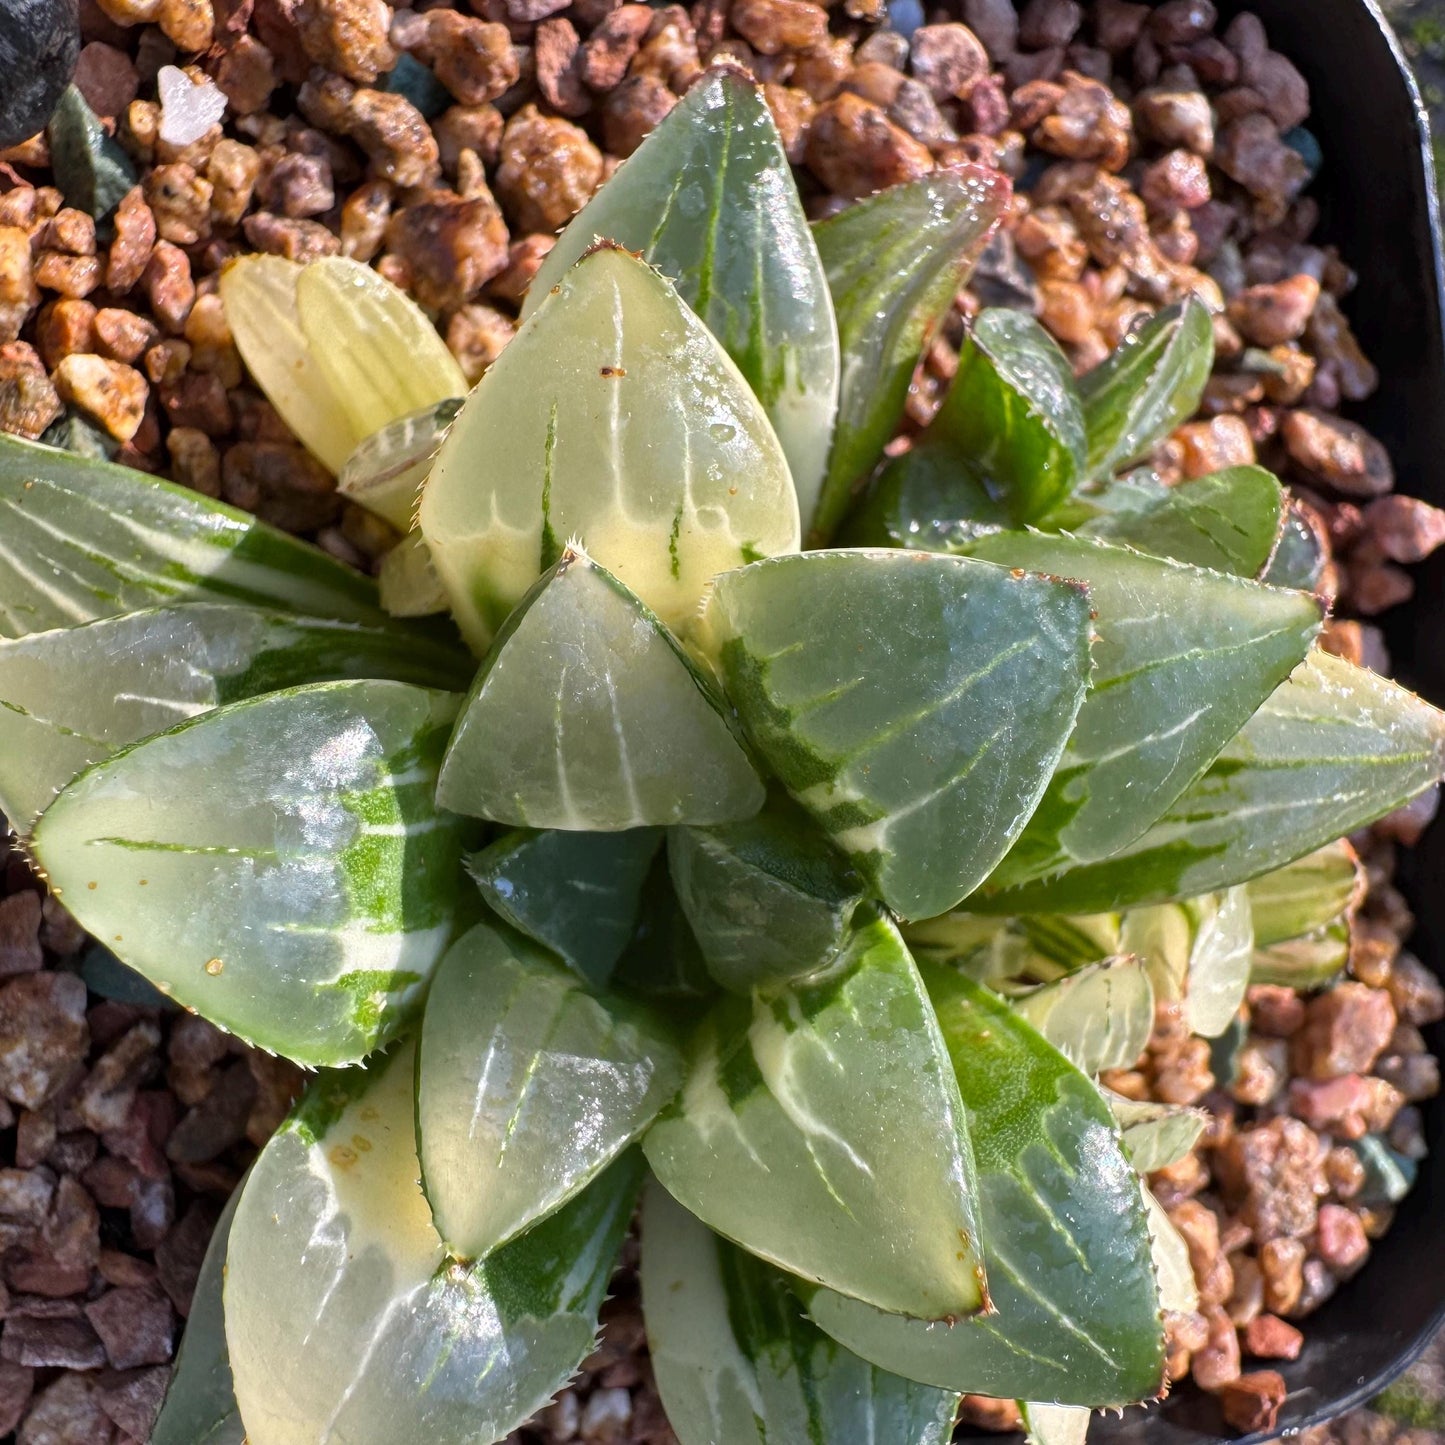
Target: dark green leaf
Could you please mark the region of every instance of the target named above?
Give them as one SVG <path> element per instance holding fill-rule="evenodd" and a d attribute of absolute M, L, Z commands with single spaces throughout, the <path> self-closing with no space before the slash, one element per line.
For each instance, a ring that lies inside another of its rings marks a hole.
<path fill-rule="evenodd" d="M 718 577 L 702 623 L 746 732 L 779 779 L 874 885 L 891 908 L 909 918 L 931 918 L 957 904 L 997 865 L 1044 791 L 1081 702 L 1088 670 L 1089 600 L 1082 587 L 960 558 L 901 551 L 804 553 L 761 563 Z"/>
<path fill-rule="evenodd" d="M 865 896 L 862 881 L 791 802 L 779 796 L 753 820 L 711 829 L 677 828 L 669 833 L 668 852 L 672 882 L 714 979 L 734 992 L 747 993 L 753 988 L 794 981 L 829 964 L 843 946 L 854 911 Z"/>
<path fill-rule="evenodd" d="M 975 473 L 944 454 L 943 449 L 915 446 L 885 463 L 840 530 L 839 541 L 846 546 L 895 547 L 944 552 L 964 551 L 977 537 L 1012 525 L 1012 519 L 1002 504 L 989 496 Z"/>
<path fill-rule="evenodd" d="M 41 444 L 61 449 L 92 460 L 112 461 L 118 454 L 122 446 L 102 428 L 97 426 L 74 408 L 67 408 L 66 414 L 45 429 L 39 439 Z"/>
<path fill-rule="evenodd" d="M 670 1193 L 717 1231 L 786 1270 L 891 1309 L 930 1319 L 977 1311 L 984 1299 L 969 1143 L 947 1053 L 916 970 L 891 923 L 878 919 L 859 930 L 838 970 L 820 983 L 723 1003 L 710 1015 L 694 1044 L 688 1080 L 643 1141 L 648 1162 Z"/>
<path fill-rule="evenodd" d="M 1243 577 L 1257 577 L 1273 555 L 1280 539 L 1284 513 L 1284 492 L 1272 474 L 1257 466 L 1240 466 L 1167 487 L 1119 483 L 1101 499 L 1110 507 L 1077 529 L 1081 533 L 1153 555 Z M 1271 577 L 1276 586 L 1294 585 Z"/>
<path fill-rule="evenodd" d="M 256 1161 L 232 1225 L 225 1288 L 226 1331 L 240 1412 L 254 1445 L 313 1445 L 324 1439 L 356 1445 L 469 1445 L 501 1439 L 548 1402 L 592 1350 L 599 1308 L 637 1193 L 641 1171 L 636 1152 L 626 1155 L 565 1208 L 477 1266 L 449 1263 L 420 1187 L 413 1128 L 412 1049 L 408 1046 L 364 1070 L 322 1076 Z"/>
<path fill-rule="evenodd" d="M 765 790 L 699 670 L 655 615 L 611 573 L 570 547 L 524 598 L 497 637 L 469 693 L 441 769 L 437 802 L 455 812 L 516 825 L 593 832 L 682 823 L 710 824 L 748 817 L 763 805 Z"/>
<path fill-rule="evenodd" d="M 427 640 L 355 624 L 272 614 L 242 605 L 190 604 L 141 611 L 0 643 L 0 811 L 25 827 L 77 773 L 128 745 L 223 704 L 286 687 L 350 677 L 380 677 L 445 688 L 465 687 L 470 671 L 466 655 Z"/>
<path fill-rule="evenodd" d="M 639 922 L 618 964 L 614 982 L 673 1012 L 691 1010 L 701 1000 L 713 1000 L 718 988 L 709 975 L 699 946 L 677 899 L 669 875 L 665 851 L 656 857 L 642 888 Z"/>
<path fill-rule="evenodd" d="M 470 930 L 445 954 L 430 988 L 418 1048 L 416 1118 L 424 1185 L 437 1229 L 454 1258 L 481 1259 L 572 1199 L 643 1131 L 675 1091 L 682 1078 L 682 1059 L 670 1035 L 643 1008 L 615 996 L 590 992 L 539 946 L 502 925 L 483 923 Z"/>
<path fill-rule="evenodd" d="M 891 1445 L 947 1445 L 959 1397 L 877 1369 L 837 1344 L 807 1320 L 785 1276 L 711 1232 L 653 1181 L 644 1192 L 640 1270 L 650 1354 L 667 1417 L 682 1445 L 856 1445 L 869 1440 Z"/>
<path fill-rule="evenodd" d="M 1212 370 L 1214 350 L 1212 320 L 1204 304 L 1193 298 L 1161 310 L 1137 328 L 1111 356 L 1083 377 L 1080 384 L 1088 439 L 1088 470 L 1091 477 L 1104 480 L 1144 457 L 1194 414 Z"/>
<path fill-rule="evenodd" d="M 1039 519 L 1070 492 L 1084 465 L 1086 446 L 1083 415 L 1070 363 L 1046 330 L 1032 317 L 1011 310 L 997 309 L 982 312 L 960 354 L 958 371 L 940 409 L 909 455 L 924 453 L 954 465 L 1019 526 Z"/>
<path fill-rule="evenodd" d="M 945 1388 L 997 1396 L 1093 1406 L 1120 1405 L 1156 1395 L 1164 1383 L 1164 1346 L 1144 1202 L 1137 1175 L 1124 1154 L 1112 1115 L 1097 1089 L 1002 1001 L 951 970 L 926 966 L 927 979 L 968 1111 L 978 1164 L 990 1296 L 997 1312 L 944 1327 L 893 1317 L 825 1289 L 809 1296 L 809 1313 L 835 1339 L 886 1369 Z"/>
<path fill-rule="evenodd" d="M 1143 836 L 1108 860 L 1067 870 L 1057 877 L 974 897 L 971 907 L 1000 912 L 1043 911 L 1098 912 L 1189 897 L 1244 882 L 1282 866 L 1392 811 L 1445 775 L 1445 715 L 1395 684 L 1316 650 L 1272 696 L 1210 767 Z"/>
<path fill-rule="evenodd" d="M 615 833 L 513 831 L 466 860 L 466 866 L 492 910 L 524 933 L 546 946 L 592 985 L 605 986 L 634 931 L 638 918 L 642 888 L 661 839 L 661 830 L 647 828 Z"/>
<path fill-rule="evenodd" d="M 135 169 L 127 153 L 104 129 L 78 88 L 72 84 L 63 92 L 49 121 L 48 134 L 53 178 L 69 206 L 90 214 L 99 224 L 107 220 L 125 194 L 138 183 Z"/>
<path fill-rule="evenodd" d="M 245 1183 L 234 1189 L 214 1229 L 196 1282 L 177 1358 L 161 1411 L 150 1434 L 148 1445 L 245 1445 L 245 1432 L 237 1408 L 225 1333 L 222 1298 L 225 1263 L 232 1223 Z"/>
<path fill-rule="evenodd" d="M 998 173 L 968 166 L 893 187 L 814 226 L 814 233 L 836 310 L 842 350 L 842 373 L 838 417 L 822 493 L 810 532 L 815 541 L 826 542 L 846 514 L 854 488 L 868 477 L 902 418 L 908 386 L 929 334 L 941 321 L 984 248 L 1009 200 L 1009 183 Z"/>
<path fill-rule="evenodd" d="M 122 959 L 182 1004 L 247 1040 L 307 1064 L 353 1063 L 392 1038 L 418 1007 L 427 979 L 450 939 L 460 885 L 457 825 L 433 804 L 437 764 L 456 705 L 455 697 L 391 681 L 321 683 L 231 704 L 129 748 L 80 775 L 47 810 L 34 831 L 34 851 L 73 915 Z"/>
<path fill-rule="evenodd" d="M 640 252 L 667 277 L 726 349 L 767 411 L 789 461 L 805 528 L 817 501 L 837 404 L 839 371 L 838 336 L 826 279 L 772 115 L 757 85 L 741 71 L 718 67 L 705 74 L 562 233 L 531 284 L 523 314 L 528 315 L 600 236 Z"/>
<path fill-rule="evenodd" d="M 1002 889 L 1076 864 L 1105 858 L 1142 834 L 1201 772 L 1304 656 L 1320 625 L 1320 604 L 1309 594 L 1278 591 L 1248 581 L 1081 538 L 1012 532 L 981 538 L 970 553 L 1007 566 L 1084 580 L 1097 617 L 1090 690 L 1043 802 L 990 885 Z"/>
<path fill-rule="evenodd" d="M 103 997 L 117 1002 L 176 1012 L 178 1006 L 138 972 L 121 963 L 110 950 L 99 944 L 91 944 L 84 953 L 78 972 L 89 990 Z"/>
<path fill-rule="evenodd" d="M 19 637 L 168 602 L 200 600 L 250 603 L 264 608 L 383 626 L 393 625 L 377 604 L 374 584 L 353 569 L 238 510 L 144 474 L 0 435 L 0 636 Z"/>

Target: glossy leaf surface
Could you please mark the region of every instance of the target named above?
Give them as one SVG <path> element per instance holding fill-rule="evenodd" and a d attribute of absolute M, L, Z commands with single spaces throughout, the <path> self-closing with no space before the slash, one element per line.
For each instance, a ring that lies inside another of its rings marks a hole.
<path fill-rule="evenodd" d="M 971 166 L 894 186 L 815 225 L 814 233 L 836 310 L 842 363 L 838 418 L 819 505 L 810 529 L 815 541 L 826 541 L 845 515 L 853 491 L 873 469 L 902 417 L 909 383 L 929 335 L 939 323 L 985 247 L 1008 202 L 1011 188 L 999 173 Z"/>
<path fill-rule="evenodd" d="M 957 904 L 995 867 L 1036 805 L 1062 750 L 1083 696 L 1088 669 L 1089 601 L 1082 588 L 961 558 L 898 551 L 809 553 L 755 565 L 718 578 L 703 619 L 706 635 L 749 738 L 780 780 L 900 915 L 932 918 Z"/>
<path fill-rule="evenodd" d="M 1206 306 L 1192 297 L 1181 304 L 1164 308 L 1137 327 L 1105 361 L 1091 370 L 1080 381 L 1088 440 L 1088 468 L 1091 476 L 1105 479 L 1144 457 L 1195 412 L 1212 369 L 1214 350 L 1212 320 Z"/>
<path fill-rule="evenodd" d="M 678 828 L 669 833 L 668 854 L 672 882 L 713 976 L 723 986 L 740 993 L 802 978 L 831 962 L 845 942 L 853 914 L 865 896 L 862 881 L 794 805 L 780 798 L 750 821 L 709 829 Z"/>
<path fill-rule="evenodd" d="M 612 995 L 593 994 L 536 944 L 504 926 L 481 923 L 469 931 L 446 953 L 430 989 L 419 1042 L 416 1117 L 423 1181 L 436 1227 L 454 1258 L 481 1259 L 573 1198 L 635 1139 L 674 1093 L 682 1077 L 682 1059 L 669 1034 L 640 1008 Z"/>
<path fill-rule="evenodd" d="M 1091 1075 L 1106 1069 L 1131 1068 L 1144 1050 L 1153 1026 L 1155 996 L 1147 970 L 1140 959 L 1128 957 L 1095 963 L 1013 1000 L 1014 1009 L 1080 1070 Z"/>
<path fill-rule="evenodd" d="M 972 554 L 998 563 L 1087 582 L 1096 617 L 1090 689 L 1049 790 L 1018 844 L 991 882 L 1002 888 L 1081 862 L 1105 858 L 1143 833 L 1214 758 L 1303 657 L 1320 624 L 1320 605 L 1308 594 L 1288 592 L 1087 540 L 1034 533 L 998 533 L 974 543 Z"/>
<path fill-rule="evenodd" d="M 447 751 L 437 801 L 453 811 L 515 825 L 597 832 L 688 822 L 703 824 L 746 818 L 763 806 L 764 788 L 702 676 L 657 618 L 620 581 L 590 559 L 569 549 L 512 615 L 479 672 Z"/>
<path fill-rule="evenodd" d="M 643 885 L 662 838 L 659 829 L 640 829 L 606 834 L 563 831 L 516 831 L 468 857 L 466 867 L 494 912 L 557 955 L 590 984 L 605 985 L 637 924 Z"/>
<path fill-rule="evenodd" d="M 728 352 L 767 411 L 790 464 L 804 524 L 812 514 L 824 470 L 838 396 L 839 345 L 827 282 L 771 112 L 755 82 L 736 69 L 713 68 L 700 78 L 562 233 L 531 284 L 522 312 L 525 318 L 600 237 L 639 252 L 665 276 Z"/>
<path fill-rule="evenodd" d="M 1120 483 L 1106 498 L 1111 507 L 1077 529 L 1081 534 L 1196 566 L 1250 578 L 1260 575 L 1279 542 L 1285 506 L 1283 489 L 1272 474 L 1257 466 L 1240 466 L 1169 486 Z"/>
<path fill-rule="evenodd" d="M 834 1338 L 884 1368 L 946 1388 L 1010 1398 L 1095 1406 L 1126 1403 L 1155 1395 L 1163 1384 L 1164 1344 L 1140 1183 L 1122 1148 L 1110 1111 L 1094 1085 L 1006 1004 L 972 981 L 942 967 L 924 969 L 967 1108 L 978 1162 L 989 1291 L 996 1313 L 949 1325 L 903 1320 L 823 1289 L 810 1295 L 809 1314 Z"/>
<path fill-rule="evenodd" d="M 361 441 L 347 459 L 337 480 L 337 491 L 382 518 L 405 535 L 413 529 L 422 488 L 445 433 L 462 405 L 459 397 L 437 402 L 390 422 Z"/>
<path fill-rule="evenodd" d="M 1014 889 L 979 895 L 970 906 L 1004 912 L 1035 911 L 1100 912 L 1145 903 L 1185 898 L 1247 881 L 1289 863 L 1393 810 L 1445 775 L 1445 716 L 1400 686 L 1316 650 L 1272 696 L 1207 770 L 1144 835 L 1110 859 Z"/>
<path fill-rule="evenodd" d="M 315 684 L 232 704 L 137 745 L 84 772 L 44 813 L 34 833 L 34 850 L 70 911 L 124 961 L 186 1006 L 249 1041 L 306 1064 L 352 1063 L 383 1044 L 406 1022 L 450 937 L 459 879 L 457 828 L 433 803 L 437 766 L 456 698 L 391 681 Z"/>
<path fill-rule="evenodd" d="M 482 378 L 453 424 L 430 476 L 420 508 L 420 524 L 462 630 L 476 650 L 482 650 L 529 588 L 575 538 L 673 627 L 691 618 L 707 581 L 717 573 L 758 557 L 796 549 L 799 537 L 797 501 L 786 461 L 766 415 L 722 347 L 663 279 L 645 263 L 617 249 L 600 249 L 573 267 Z"/>
<path fill-rule="evenodd" d="M 916 969 L 891 924 L 879 919 L 859 930 L 839 970 L 817 985 L 727 1001 L 712 1013 L 695 1040 L 683 1092 L 647 1134 L 643 1147 L 655 1174 L 674 1197 L 719 1232 L 788 1271 L 894 1310 L 932 1318 L 965 1315 L 979 1309 L 984 1297 L 971 1154 L 949 1060 Z"/>
<path fill-rule="evenodd" d="M 137 612 L 0 643 L 0 809 L 19 826 L 26 826 L 77 773 L 126 746 L 222 704 L 301 683 L 352 677 L 377 677 L 441 687 L 466 685 L 465 656 L 421 638 L 345 623 L 289 617 L 238 605 L 193 604 Z"/>
<path fill-rule="evenodd" d="M 957 1395 L 915 1383 L 872 1366 L 833 1341 L 807 1319 L 785 1276 L 711 1232 L 653 1181 L 644 1192 L 641 1278 L 651 1357 L 668 1420 L 682 1445 L 793 1445 L 875 1441 L 896 1445 L 947 1445 L 957 1409 Z"/>
<path fill-rule="evenodd" d="M 244 1445 L 245 1433 L 238 1411 L 225 1335 L 222 1295 L 224 1270 L 232 1222 L 244 1183 L 233 1191 L 213 1231 L 200 1269 L 171 1379 L 159 1414 L 150 1434 L 148 1445 Z"/>
<path fill-rule="evenodd" d="M 425 1440 L 431 1445 L 469 1445 L 503 1438 L 549 1400 L 592 1348 L 600 1304 L 634 1203 L 641 1170 L 629 1154 L 556 1215 L 476 1267 L 448 1264 L 419 1184 L 412 1111 L 412 1050 L 408 1047 L 362 1071 L 322 1076 L 257 1160 L 232 1226 L 225 1290 L 226 1331 L 238 1400 L 250 1445 L 317 1445 L 318 1440 L 373 1445 Z"/>
<path fill-rule="evenodd" d="M 1048 332 L 1031 315 L 995 308 L 980 314 L 960 354 L 957 374 L 934 420 L 916 442 L 914 450 L 930 452 L 957 465 L 1019 525 L 1037 520 L 1069 493 L 1084 464 L 1086 444 L 1083 416 L 1070 364 Z"/>
<path fill-rule="evenodd" d="M 131 470 L 0 435 L 0 635 L 14 637 L 71 626 L 141 608 L 179 601 L 244 602 L 275 610 L 388 626 L 370 581 L 323 552 L 270 527 L 250 515 L 189 490 Z"/>

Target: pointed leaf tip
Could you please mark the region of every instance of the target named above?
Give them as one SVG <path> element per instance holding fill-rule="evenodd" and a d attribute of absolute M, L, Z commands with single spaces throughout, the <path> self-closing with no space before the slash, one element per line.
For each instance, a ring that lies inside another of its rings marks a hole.
<path fill-rule="evenodd" d="M 764 788 L 702 675 L 653 613 L 611 573 L 570 547 L 513 612 L 478 674 L 441 766 L 438 803 L 455 812 L 522 826 L 598 832 L 689 822 L 703 824 L 746 818 L 763 806 Z"/>
<path fill-rule="evenodd" d="M 785 786 L 900 915 L 925 919 L 945 912 L 970 893 L 1003 856 L 1037 804 L 1082 703 L 1089 665 L 1089 600 L 1082 586 L 961 558 L 900 551 L 830 551 L 774 559 L 718 577 L 704 619 L 706 636 L 749 738 Z"/>

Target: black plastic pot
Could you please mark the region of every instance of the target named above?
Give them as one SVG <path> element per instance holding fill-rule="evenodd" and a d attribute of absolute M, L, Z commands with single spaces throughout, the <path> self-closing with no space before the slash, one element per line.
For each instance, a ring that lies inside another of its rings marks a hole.
<path fill-rule="evenodd" d="M 1265 20 L 1272 47 L 1291 57 L 1310 83 L 1314 106 L 1309 126 L 1320 140 L 1326 162 L 1313 191 L 1323 206 L 1323 235 L 1361 275 L 1345 309 L 1382 378 L 1379 393 L 1352 413 L 1390 448 L 1401 490 L 1445 506 L 1445 349 L 1443 345 L 1440 225 L 1427 120 L 1412 73 L 1375 0 L 1221 0 L 1225 16 L 1247 8 Z M 1338 1417 L 1373 1397 L 1412 1360 L 1445 1319 L 1445 1109 L 1438 1100 L 1425 1116 L 1432 1153 L 1389 1234 L 1376 1245 L 1363 1271 L 1307 1322 L 1301 1359 L 1280 1367 L 1290 1391 L 1274 1434 L 1249 1436 L 1250 1445 Z M 1445 704 L 1445 561 L 1438 556 L 1417 574 L 1418 597 L 1386 624 L 1398 677 L 1438 704 Z M 1182 1388 L 1161 1406 L 1095 1424 L 1090 1440 L 1120 1445 L 1199 1445 L 1207 1439 L 1230 1438 L 1213 1398 Z M 1445 824 L 1443 820 L 1402 861 L 1404 885 L 1420 922 L 1411 947 L 1437 972 L 1445 971 Z M 1438 1055 L 1445 1044 L 1445 1030 L 1436 1029 L 1430 1045 Z"/>

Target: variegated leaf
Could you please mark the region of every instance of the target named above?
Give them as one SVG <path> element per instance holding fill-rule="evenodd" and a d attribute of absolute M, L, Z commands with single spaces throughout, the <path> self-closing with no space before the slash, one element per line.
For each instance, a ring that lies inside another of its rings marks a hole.
<path fill-rule="evenodd" d="M 667 277 L 725 348 L 767 411 L 788 460 L 805 526 L 812 514 L 824 471 L 838 399 L 839 343 L 828 286 L 775 123 L 757 83 L 739 70 L 715 66 L 698 79 L 628 160 L 563 231 L 533 280 L 522 312 L 526 318 L 598 239 L 608 239 L 640 253 Z"/>
<path fill-rule="evenodd" d="M 971 907 L 1009 913 L 1035 911 L 1096 912 L 1194 896 L 1248 881 L 1301 857 L 1393 810 L 1445 776 L 1445 715 L 1396 684 L 1316 650 L 1266 702 L 1198 781 L 1191 785 L 1145 834 L 1110 858 L 1006 891 L 978 894 Z"/>
<path fill-rule="evenodd" d="M 1201 772 L 1305 655 L 1322 619 L 1318 601 L 1309 594 L 1288 592 L 1085 539 L 1014 532 L 993 534 L 974 543 L 970 553 L 997 563 L 1086 581 L 1097 618 L 1090 689 L 1059 767 L 1034 818 L 990 882 L 990 888 L 1005 888 L 1107 856 L 1137 838 Z"/>
<path fill-rule="evenodd" d="M 593 993 L 534 942 L 500 924 L 480 923 L 455 943 L 442 960 L 430 989 L 418 1047 L 416 1118 L 423 1182 L 437 1229 L 453 1257 L 470 1260 L 487 1256 L 578 1194 L 643 1131 L 675 1091 L 682 1078 L 682 1058 L 670 1034 L 646 1009 L 614 995 Z"/>
<path fill-rule="evenodd" d="M 842 365 L 838 418 L 820 499 L 809 532 L 812 541 L 825 544 L 848 511 L 854 489 L 868 478 L 901 420 L 912 375 L 929 336 L 942 319 L 981 254 L 1008 204 L 1011 186 L 999 172 L 963 165 L 889 188 L 815 225 L 814 233 L 837 315 Z"/>
<path fill-rule="evenodd" d="M 907 1380 L 874 1367 L 834 1342 L 807 1319 L 785 1276 L 713 1233 L 653 1181 L 644 1192 L 640 1272 L 651 1359 L 669 1422 L 682 1445 L 839 1445 L 876 1440 L 891 1445 L 948 1445 L 959 1396 Z"/>
<path fill-rule="evenodd" d="M 469 671 L 466 653 L 421 638 L 355 624 L 286 616 L 239 605 L 190 604 L 135 612 L 0 643 L 0 808 L 17 826 L 26 827 L 77 774 L 126 746 L 228 702 L 308 682 L 374 676 L 442 688 L 466 687 Z"/>
<path fill-rule="evenodd" d="M 892 925 L 881 918 L 860 929 L 838 969 L 820 983 L 724 1002 L 709 1016 L 695 1041 L 684 1089 L 643 1140 L 648 1162 L 670 1193 L 717 1231 L 785 1270 L 897 1311 L 934 1319 L 976 1312 L 985 1297 L 969 1143 L 949 1061 L 916 970 Z"/>
<path fill-rule="evenodd" d="M 325 257 L 305 265 L 275 255 L 246 255 L 230 261 L 220 275 L 220 291 L 229 327 L 248 370 L 292 431 L 329 470 L 339 473 L 356 446 L 386 424 L 417 410 L 467 393 L 465 376 L 424 313 L 409 296 L 366 265 L 341 256 Z"/>
<path fill-rule="evenodd" d="M 324 553 L 216 500 L 134 471 L 0 434 L 0 636 L 21 637 L 166 603 L 186 601 L 244 602 L 268 609 L 384 626 L 390 625 L 370 580 Z"/>
<path fill-rule="evenodd" d="M 897 912 L 908 918 L 931 918 L 958 904 L 996 866 L 1038 802 L 1082 702 L 1089 663 L 1089 600 L 1083 588 L 962 558 L 898 551 L 832 551 L 774 559 L 718 577 L 703 618 L 704 640 L 719 662 L 725 687 L 753 744 L 787 788 Z"/>
<path fill-rule="evenodd" d="M 42 815 L 32 845 L 54 888 L 78 920 L 121 958 L 182 1004 L 253 1043 L 306 1064 L 352 1063 L 387 1042 L 408 1021 L 451 935 L 460 880 L 458 829 L 433 803 L 437 764 L 456 705 L 456 696 L 394 682 L 362 681 L 309 685 L 229 705 L 140 743 L 81 774 Z"/>
<path fill-rule="evenodd" d="M 446 432 L 463 403 L 459 396 L 435 403 L 391 422 L 361 441 L 349 455 L 337 480 L 337 491 L 383 519 L 404 534 L 413 531 L 422 488 Z"/>
<path fill-rule="evenodd" d="M 500 1440 L 548 1402 L 592 1350 L 601 1302 L 636 1196 L 641 1170 L 636 1155 L 627 1155 L 560 1212 L 482 1263 L 469 1267 L 449 1262 L 420 1188 L 413 1130 L 412 1049 L 408 1046 L 360 1071 L 321 1076 L 254 1165 L 231 1228 L 224 1294 L 226 1332 L 239 1407 L 250 1445 L 317 1445 L 318 1440 L 360 1445 L 467 1445 Z"/>
<path fill-rule="evenodd" d="M 749 817 L 764 804 L 765 789 L 701 672 L 654 614 L 611 573 L 570 547 L 516 609 L 488 654 L 468 696 L 441 769 L 437 802 L 453 811 L 515 825 L 595 832 L 684 823 L 711 824 Z"/>
<path fill-rule="evenodd" d="M 575 538 L 673 628 L 687 623 L 710 577 L 755 558 L 797 549 L 799 534 L 797 501 L 784 455 L 765 413 L 725 351 L 665 281 L 644 262 L 616 248 L 601 248 L 574 266 L 483 377 L 452 426 L 422 495 L 420 525 L 462 631 L 477 651 L 484 650 L 515 605 Z"/>
<path fill-rule="evenodd" d="M 1159 1296 L 1149 1255 L 1148 1223 L 1139 1178 L 1125 1156 L 1111 1113 L 1095 1086 L 1006 1004 L 981 987 L 946 967 L 925 966 L 924 972 L 968 1111 L 979 1174 L 983 1251 L 994 1312 L 946 1326 L 902 1319 L 825 1289 L 807 1294 L 809 1314 L 823 1329 L 853 1351 L 895 1373 L 962 1392 L 1094 1407 L 1129 1403 L 1157 1395 L 1164 1384 L 1165 1353 Z"/>
<path fill-rule="evenodd" d="M 1208 1115 L 1202 1110 L 1169 1105 L 1150 1101 L 1139 1102 L 1103 1089 L 1105 1096 L 1122 1131 L 1124 1147 L 1136 1169 L 1141 1175 L 1156 1171 L 1177 1162 L 1190 1152 L 1208 1122 Z"/>
<path fill-rule="evenodd" d="M 1158 1002 L 1182 1002 L 1189 1031 L 1211 1038 L 1222 1034 L 1238 1012 L 1248 986 L 1254 940 L 1248 890 L 1239 886 L 1179 903 L 1136 909 L 1125 914 L 1120 946 L 1143 960 Z"/>

